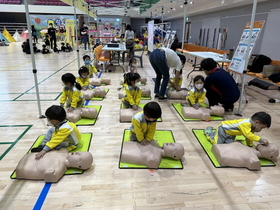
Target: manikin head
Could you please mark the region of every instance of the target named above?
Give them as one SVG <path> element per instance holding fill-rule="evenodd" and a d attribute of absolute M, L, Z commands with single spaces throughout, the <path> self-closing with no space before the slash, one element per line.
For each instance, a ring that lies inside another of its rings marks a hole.
<path fill-rule="evenodd" d="M 93 160 L 92 154 L 91 153 L 87 151 L 82 151 L 84 152 L 77 152 L 69 153 L 65 160 L 66 162 L 66 166 L 69 167 L 77 168 L 85 170 L 89 168 L 92 164 Z"/>
<path fill-rule="evenodd" d="M 178 160 L 182 158 L 184 154 L 184 149 L 182 145 L 183 144 L 177 143 L 165 143 L 163 144 L 164 156 L 165 156 Z"/>
<path fill-rule="evenodd" d="M 279 155 L 279 150 L 275 145 L 270 143 L 266 146 L 262 145 L 263 144 L 258 144 L 256 147 L 256 148 L 260 153 L 262 158 L 263 157 L 267 159 L 274 161 L 272 162 L 277 162 L 277 158 Z"/>

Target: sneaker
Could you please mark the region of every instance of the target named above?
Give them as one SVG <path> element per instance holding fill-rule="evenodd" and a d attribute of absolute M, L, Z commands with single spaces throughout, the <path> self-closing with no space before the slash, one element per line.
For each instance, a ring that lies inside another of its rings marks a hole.
<path fill-rule="evenodd" d="M 159 98 L 159 95 L 157 94 L 155 94 L 154 98 Z"/>
<path fill-rule="evenodd" d="M 158 98 L 159 102 L 160 102 L 164 101 L 168 99 L 167 97 L 160 97 Z"/>
<path fill-rule="evenodd" d="M 39 146 L 31 149 L 32 154 L 34 152 L 40 152 L 43 148 L 45 146 L 41 145 Z"/>

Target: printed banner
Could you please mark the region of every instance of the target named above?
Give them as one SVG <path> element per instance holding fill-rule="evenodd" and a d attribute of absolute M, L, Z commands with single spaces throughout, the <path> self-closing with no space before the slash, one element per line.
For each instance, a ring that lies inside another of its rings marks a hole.
<path fill-rule="evenodd" d="M 74 20 L 66 20 L 66 42 L 70 44 L 73 48 L 74 43 L 73 38 L 74 40 L 75 30 L 75 25 Z"/>
<path fill-rule="evenodd" d="M 246 23 L 246 24 L 240 39 L 239 43 L 229 66 L 229 70 L 234 71 L 240 74 L 242 74 L 245 69 L 244 68 L 246 56 L 246 54 L 248 47 L 248 43 L 250 28 L 251 23 L 250 22 Z M 265 22 L 266 21 L 256 21 L 254 23 L 251 39 L 251 43 L 250 43 L 248 59 L 250 58 L 252 51 L 259 36 Z"/>
<path fill-rule="evenodd" d="M 88 3 L 87 3 L 83 0 L 74 0 L 76 1 L 75 4 L 76 8 L 80 10 L 86 14 L 88 14 L 90 17 L 97 18 L 95 11 L 91 6 L 90 10 L 88 10 Z M 60 0 L 63 2 L 69 5 L 74 6 L 73 0 Z"/>
<path fill-rule="evenodd" d="M 54 28 L 56 28 L 58 32 L 65 32 L 66 19 L 67 20 L 74 20 L 74 16 L 72 15 L 30 15 L 30 22 L 32 26 L 33 24 L 37 32 L 37 35 L 43 34 L 47 33 L 47 30 L 50 23 L 53 23 Z"/>

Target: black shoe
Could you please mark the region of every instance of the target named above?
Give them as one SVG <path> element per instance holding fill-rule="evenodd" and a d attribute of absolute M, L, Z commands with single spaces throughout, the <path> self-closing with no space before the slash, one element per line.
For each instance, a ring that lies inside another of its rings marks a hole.
<path fill-rule="evenodd" d="M 43 150 L 44 146 L 42 145 L 39 146 L 31 149 L 32 154 L 34 152 L 41 152 L 39 151 Z"/>
<path fill-rule="evenodd" d="M 166 97 L 160 97 L 158 98 L 159 102 L 169 99 Z"/>
<path fill-rule="evenodd" d="M 154 98 L 159 98 L 159 95 L 157 94 L 155 94 Z"/>
<path fill-rule="evenodd" d="M 226 113 L 227 112 L 232 112 L 234 108 L 234 104 L 229 104 L 225 105 L 221 105 L 224 107 Z"/>

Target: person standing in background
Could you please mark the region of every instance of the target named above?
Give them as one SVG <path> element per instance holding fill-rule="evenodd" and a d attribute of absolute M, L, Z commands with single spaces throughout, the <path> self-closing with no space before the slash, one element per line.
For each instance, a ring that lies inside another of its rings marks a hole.
<path fill-rule="evenodd" d="M 89 49 L 90 49 L 89 36 L 89 29 L 84 21 L 82 24 L 82 27 L 80 29 L 81 39 L 84 44 L 85 51 L 86 49 L 87 51 L 87 44 Z"/>
<path fill-rule="evenodd" d="M 31 27 L 32 38 L 33 37 L 35 43 L 38 43 L 37 32 L 33 24 Z"/>
<path fill-rule="evenodd" d="M 133 52 L 135 40 L 134 41 L 135 34 L 130 25 L 128 24 L 126 28 L 125 34 L 124 36 L 126 43 L 126 48 L 129 49 L 130 58 L 134 57 L 133 56 Z"/>
<path fill-rule="evenodd" d="M 55 48 L 57 47 L 56 42 L 56 29 L 54 28 L 52 23 L 50 23 L 49 26 L 48 31 L 48 35 L 49 33 L 50 39 L 51 49 Z"/>

